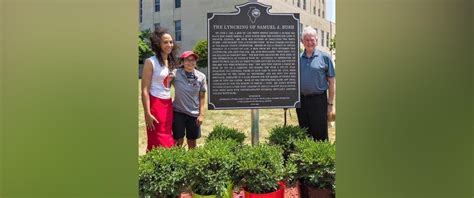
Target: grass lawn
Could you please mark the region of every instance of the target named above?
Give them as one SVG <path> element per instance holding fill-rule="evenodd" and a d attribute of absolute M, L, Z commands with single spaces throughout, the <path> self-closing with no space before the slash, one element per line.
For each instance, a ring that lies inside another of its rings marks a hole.
<path fill-rule="evenodd" d="M 222 123 L 227 126 L 239 129 L 248 135 L 244 143 L 251 144 L 251 109 L 246 109 L 248 110 L 206 110 L 205 119 L 202 125 L 201 132 L 201 138 L 197 140 L 197 144 L 200 145 L 204 144 L 205 139 L 215 124 Z M 284 121 L 284 109 L 259 109 L 259 130 L 260 136 L 259 138 L 260 142 L 265 142 L 268 135 L 268 130 L 277 125 L 283 125 Z M 139 154 L 141 155 L 145 153 L 146 147 L 146 134 L 145 125 L 140 93 L 140 85 L 141 81 L 139 79 L 138 84 L 138 88 L 139 128 Z M 287 125 L 298 125 L 298 122 L 295 109 L 289 109 L 290 114 L 287 117 Z M 334 142 L 335 139 L 335 128 L 329 128 L 329 139 Z M 172 96 L 174 92 L 172 89 Z M 207 109 L 207 103 L 205 108 Z"/>

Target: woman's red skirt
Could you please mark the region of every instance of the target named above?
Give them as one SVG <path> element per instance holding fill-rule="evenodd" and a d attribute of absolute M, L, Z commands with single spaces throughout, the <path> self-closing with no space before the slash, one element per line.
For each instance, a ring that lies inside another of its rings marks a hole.
<path fill-rule="evenodd" d="M 147 146 L 147 151 L 149 151 L 155 147 L 166 147 L 168 148 L 174 146 L 174 141 L 172 133 L 173 108 L 171 99 L 163 99 L 155 97 L 150 94 L 150 110 L 152 115 L 157 119 L 159 123 L 154 123 L 154 130 L 147 129 L 147 139 L 148 137 Z"/>

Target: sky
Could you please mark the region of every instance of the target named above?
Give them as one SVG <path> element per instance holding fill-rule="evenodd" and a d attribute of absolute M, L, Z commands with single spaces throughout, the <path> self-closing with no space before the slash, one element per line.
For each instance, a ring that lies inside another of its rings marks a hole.
<path fill-rule="evenodd" d="M 336 22 L 335 10 L 335 6 L 336 0 L 326 0 L 327 4 L 327 19 L 331 21 Z"/>

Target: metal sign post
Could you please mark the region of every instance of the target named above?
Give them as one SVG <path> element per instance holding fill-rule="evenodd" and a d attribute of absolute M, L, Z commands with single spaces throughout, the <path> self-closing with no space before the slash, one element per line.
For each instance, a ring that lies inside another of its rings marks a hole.
<path fill-rule="evenodd" d="M 255 146 L 259 144 L 259 110 L 257 109 L 251 109 L 251 123 L 252 121 L 251 135 L 252 145 Z"/>
<path fill-rule="evenodd" d="M 251 121 L 252 119 L 251 127 L 252 125 L 251 131 L 252 145 L 255 146 L 259 144 L 259 113 L 258 109 L 251 109 Z M 257 2 L 257 0 L 250 0 L 247 2 Z"/>

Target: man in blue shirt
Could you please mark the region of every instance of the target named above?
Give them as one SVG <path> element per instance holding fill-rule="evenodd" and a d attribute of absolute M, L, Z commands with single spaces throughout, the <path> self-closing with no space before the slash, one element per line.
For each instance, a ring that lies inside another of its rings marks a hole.
<path fill-rule="evenodd" d="M 300 56 L 301 100 L 301 108 L 296 109 L 299 125 L 303 128 L 308 128 L 308 132 L 311 137 L 316 140 L 328 140 L 328 115 L 332 114 L 334 110 L 333 106 L 335 91 L 335 70 L 331 59 L 328 54 L 322 52 L 316 48 L 317 44 L 317 35 L 316 30 L 311 27 L 307 27 L 303 30 L 302 37 L 302 41 L 305 48 L 304 52 Z"/>

